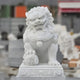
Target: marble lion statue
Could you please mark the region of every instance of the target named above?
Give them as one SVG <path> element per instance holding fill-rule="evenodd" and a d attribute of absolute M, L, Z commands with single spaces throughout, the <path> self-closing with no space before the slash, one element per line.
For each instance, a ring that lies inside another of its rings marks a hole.
<path fill-rule="evenodd" d="M 62 53 L 64 57 L 65 58 L 70 59 L 68 60 L 76 58 L 77 60 L 79 57 L 80 51 L 75 47 L 75 43 L 74 40 L 78 37 L 80 36 L 80 33 L 76 33 L 72 35 L 71 36 L 69 31 L 68 33 L 66 26 L 64 25 L 56 24 L 55 27 L 55 31 L 57 32 L 58 36 L 58 42 L 60 49 L 60 50 Z"/>
<path fill-rule="evenodd" d="M 75 46 L 74 39 L 78 36 L 80 35 L 80 34 L 75 34 L 74 36 L 70 35 L 71 34 L 67 32 L 65 30 L 64 33 L 63 31 L 59 37 L 59 40 L 60 50 L 64 56 L 64 58 L 67 58 L 68 60 L 75 59 L 79 59 L 79 55 L 80 53 L 76 47 Z"/>
<path fill-rule="evenodd" d="M 27 65 L 36 65 L 40 63 L 48 63 L 50 65 L 59 65 L 59 63 L 56 59 L 56 54 L 58 49 L 58 45 L 57 43 L 58 39 L 57 35 L 54 30 L 54 26 L 53 22 L 54 20 L 51 13 L 49 11 L 47 7 L 35 7 L 30 10 L 31 11 L 26 12 L 26 18 L 27 16 L 26 21 L 26 23 L 27 27 L 24 33 L 23 38 L 24 43 L 25 53 L 23 57 L 24 60 L 23 61 L 24 64 Z"/>

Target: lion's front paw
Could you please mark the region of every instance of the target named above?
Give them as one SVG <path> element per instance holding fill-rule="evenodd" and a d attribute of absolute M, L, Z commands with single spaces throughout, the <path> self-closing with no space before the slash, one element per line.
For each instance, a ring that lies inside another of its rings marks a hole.
<path fill-rule="evenodd" d="M 52 65 L 56 67 L 61 67 L 61 66 L 59 62 L 55 60 L 56 61 L 49 61 L 49 63 L 47 64 Z"/>

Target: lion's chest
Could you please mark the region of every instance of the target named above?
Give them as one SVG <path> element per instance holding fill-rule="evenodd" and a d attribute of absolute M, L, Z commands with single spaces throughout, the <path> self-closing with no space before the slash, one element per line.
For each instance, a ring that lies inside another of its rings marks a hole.
<path fill-rule="evenodd" d="M 39 60 L 42 64 L 43 63 L 47 63 L 48 61 L 48 51 L 53 41 L 53 39 L 51 39 L 47 41 L 30 41 L 30 43 L 32 47 L 36 52 L 37 56 L 38 54 Z M 40 46 L 39 47 L 39 45 L 40 45 Z"/>
<path fill-rule="evenodd" d="M 54 40 L 53 37 L 53 33 L 52 35 L 49 31 L 47 32 L 48 31 L 42 32 L 44 31 L 39 31 L 35 33 L 31 32 L 29 34 L 27 37 L 28 37 L 28 40 L 32 47 L 37 50 L 38 49 L 42 51 L 48 49 L 50 45 L 51 45 Z"/>
<path fill-rule="evenodd" d="M 31 31 L 28 33 L 27 34 L 26 39 L 30 44 L 34 50 L 35 50 L 37 55 L 38 55 L 40 63 L 47 63 L 48 61 L 48 51 L 52 43 L 54 43 L 54 34 L 53 34 L 48 31 L 39 31 L 35 32 Z"/>
<path fill-rule="evenodd" d="M 46 41 L 39 40 L 37 41 L 29 41 L 29 42 L 34 49 L 39 49 L 44 50 L 48 48 L 50 48 L 48 47 L 52 44 L 52 40 Z"/>

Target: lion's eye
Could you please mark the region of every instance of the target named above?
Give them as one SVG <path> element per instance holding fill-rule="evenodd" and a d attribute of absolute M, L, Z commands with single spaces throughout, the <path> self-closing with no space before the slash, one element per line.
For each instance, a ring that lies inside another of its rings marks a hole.
<path fill-rule="evenodd" d="M 30 19 L 30 21 L 34 21 L 36 19 Z"/>
<path fill-rule="evenodd" d="M 45 17 L 43 16 L 42 16 L 37 19 L 43 19 Z"/>
<path fill-rule="evenodd" d="M 37 18 L 40 19 L 42 18 Z"/>

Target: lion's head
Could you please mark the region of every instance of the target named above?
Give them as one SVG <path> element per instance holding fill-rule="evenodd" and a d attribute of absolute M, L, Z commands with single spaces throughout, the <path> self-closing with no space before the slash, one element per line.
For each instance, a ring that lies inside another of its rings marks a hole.
<path fill-rule="evenodd" d="M 23 36 L 24 42 L 28 39 L 26 38 L 33 40 L 47 40 L 51 39 L 53 35 L 56 36 L 54 35 L 58 36 L 55 34 L 54 27 L 54 25 L 53 20 L 54 20 L 51 13 L 50 12 L 47 7 L 35 7 L 30 10 L 31 11 L 26 12 L 26 18 L 27 16 L 26 21 L 26 23 L 28 27 L 26 29 Z M 44 34 L 45 36 L 46 37 L 43 36 Z M 55 37 L 56 41 L 57 41 L 57 40 Z"/>
<path fill-rule="evenodd" d="M 53 19 L 52 15 L 49 11 L 47 7 L 36 7 L 32 8 L 29 12 L 26 12 L 26 18 L 27 16 L 26 23 L 28 25 L 28 29 L 33 30 L 34 29 L 39 30 L 43 30 L 41 29 L 45 28 L 49 26 L 53 26 Z"/>

